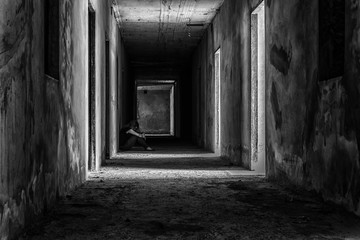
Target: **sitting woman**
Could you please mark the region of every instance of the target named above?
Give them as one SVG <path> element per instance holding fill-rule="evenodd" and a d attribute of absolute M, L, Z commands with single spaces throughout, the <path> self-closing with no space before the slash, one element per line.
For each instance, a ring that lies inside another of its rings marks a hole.
<path fill-rule="evenodd" d="M 125 150 L 130 150 L 136 143 L 143 147 L 147 151 L 153 151 L 153 150 L 146 142 L 146 138 L 145 133 L 143 133 L 139 132 L 139 123 L 135 120 L 131 120 L 125 127 L 121 128 L 120 132 L 119 137 L 120 150 L 127 151 Z"/>

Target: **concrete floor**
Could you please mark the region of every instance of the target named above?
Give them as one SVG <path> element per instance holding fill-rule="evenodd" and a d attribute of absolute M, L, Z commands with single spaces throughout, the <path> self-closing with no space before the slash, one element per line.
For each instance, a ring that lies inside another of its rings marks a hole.
<path fill-rule="evenodd" d="M 175 146 L 158 145 L 156 152 L 133 151 L 119 154 L 116 159 L 108 160 L 106 165 L 99 172 L 90 174 L 89 179 L 85 184 L 64 199 L 41 221 L 24 235 L 22 239 L 360 239 L 360 219 L 331 204 L 325 203 L 315 194 L 291 187 L 270 183 L 262 176 L 255 176 L 250 172 L 233 166 L 211 153 L 205 152 L 189 145 Z"/>

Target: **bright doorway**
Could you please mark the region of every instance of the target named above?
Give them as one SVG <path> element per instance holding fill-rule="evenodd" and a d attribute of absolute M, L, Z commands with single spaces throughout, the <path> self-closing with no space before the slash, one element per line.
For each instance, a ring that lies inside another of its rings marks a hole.
<path fill-rule="evenodd" d="M 255 171 L 260 174 L 265 174 L 265 97 L 265 6 L 263 0 L 258 7 L 251 13 L 251 170 Z"/>
<path fill-rule="evenodd" d="M 147 136 L 175 136 L 174 125 L 174 105 L 175 81 L 171 80 L 162 80 L 156 81 L 137 81 L 136 88 L 136 110 L 137 116 L 136 116 L 142 131 L 146 133 Z"/>

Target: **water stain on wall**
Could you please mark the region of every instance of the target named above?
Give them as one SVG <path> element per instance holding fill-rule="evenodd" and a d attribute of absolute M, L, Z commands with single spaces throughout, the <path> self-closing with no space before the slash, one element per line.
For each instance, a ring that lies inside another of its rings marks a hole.
<path fill-rule="evenodd" d="M 2 80 L 3 82 L 0 87 L 0 110 L 4 115 L 6 112 L 6 110 L 8 106 L 10 100 L 9 99 L 11 96 L 11 92 L 10 94 L 12 81 L 10 78 L 7 78 Z"/>
<path fill-rule="evenodd" d="M 267 7 L 270 8 L 271 6 L 271 0 L 267 0 L 266 3 L 267 3 Z"/>
<path fill-rule="evenodd" d="M 275 121 L 275 129 L 280 129 L 282 125 L 282 113 L 280 109 L 278 100 L 276 87 L 274 82 L 272 83 L 271 94 L 271 103 L 273 114 Z"/>
<path fill-rule="evenodd" d="M 275 43 L 271 48 L 270 55 L 270 63 L 280 72 L 285 75 L 287 75 L 289 70 L 291 61 L 292 61 L 292 47 L 290 42 L 288 50 L 282 46 L 278 47 Z"/>

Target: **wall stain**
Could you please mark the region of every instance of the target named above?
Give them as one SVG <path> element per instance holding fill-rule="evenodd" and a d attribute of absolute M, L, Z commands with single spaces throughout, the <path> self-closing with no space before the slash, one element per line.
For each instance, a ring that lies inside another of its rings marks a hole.
<path fill-rule="evenodd" d="M 265 1 L 267 2 L 267 5 L 270 9 L 271 5 L 271 0 L 269 0 Z"/>
<path fill-rule="evenodd" d="M 42 22 L 42 1 L 8 0 L 5 9 L 0 9 L 0 15 L 7 11 L 6 25 L 0 26 L 0 30 L 6 34 L 0 37 L 0 49 L 9 48 L 7 52 L 0 53 L 0 113 L 1 122 L 0 131 L 0 138 L 5 140 L 7 144 L 0 147 L 0 168 L 2 196 L 0 200 L 0 239 L 16 239 L 30 219 L 35 220 L 45 210 L 55 202 L 57 196 L 62 196 L 68 191 L 78 185 L 84 180 L 85 174 L 81 165 L 83 145 L 81 145 L 82 137 L 80 132 L 82 128 L 75 118 L 82 114 L 75 111 L 74 102 L 79 101 L 80 96 L 73 94 L 74 89 L 75 74 L 80 75 L 84 72 L 85 67 L 73 71 L 74 54 L 82 54 L 73 44 L 80 39 L 74 39 L 74 29 L 86 28 L 85 22 L 73 20 L 81 18 L 73 13 L 78 12 L 70 2 L 64 2 L 61 14 L 67 14 L 64 19 L 66 27 L 63 32 L 65 49 L 62 49 L 63 76 L 62 81 L 53 82 L 47 78 L 43 79 L 43 62 L 41 49 L 37 48 L 43 44 L 40 34 L 42 25 L 37 23 Z M 5 35 L 6 41 L 2 41 Z"/>
<path fill-rule="evenodd" d="M 289 49 L 285 49 L 282 45 L 279 49 L 276 44 L 274 44 L 271 49 L 270 56 L 270 61 L 273 66 L 280 72 L 285 75 L 287 75 L 290 67 L 290 64 L 292 60 L 292 47 L 290 43 Z"/>
<path fill-rule="evenodd" d="M 280 109 L 278 100 L 276 87 L 274 82 L 272 83 L 271 96 L 271 104 L 273 112 L 273 114 L 275 121 L 275 126 L 276 130 L 280 129 L 282 125 L 282 113 Z"/>
<path fill-rule="evenodd" d="M 314 138 L 315 127 L 315 123 L 316 115 L 318 111 L 319 107 L 319 100 L 320 96 L 318 84 L 316 84 L 318 79 L 317 74 L 317 70 L 315 70 L 313 74 L 313 76 L 311 80 L 312 83 L 315 83 L 313 89 L 311 93 L 311 97 L 308 98 L 306 104 L 307 108 L 306 109 L 306 122 L 309 124 L 306 124 L 304 130 L 303 134 L 303 138 L 305 142 L 305 146 L 309 146 Z"/>
<path fill-rule="evenodd" d="M 2 80 L 2 84 L 0 86 L 0 109 L 1 113 L 5 114 L 9 103 L 9 97 L 12 95 L 8 92 L 10 92 L 12 82 L 11 79 L 7 78 Z"/>
<path fill-rule="evenodd" d="M 24 10 L 25 6 L 25 0 L 22 0 L 20 4 L 16 7 L 16 14 L 18 14 L 22 11 Z"/>
<path fill-rule="evenodd" d="M 348 199 L 351 203 L 354 209 L 359 203 L 359 197 L 358 193 L 356 189 L 359 189 L 359 179 L 358 168 L 356 167 L 354 162 L 349 155 L 349 151 L 341 146 L 334 146 L 332 152 L 333 154 L 330 162 L 330 166 L 328 166 L 327 179 L 326 177 L 325 184 L 324 194 L 327 198 L 335 195 L 340 196 L 344 199 Z"/>
<path fill-rule="evenodd" d="M 319 82 L 320 86 L 321 101 L 319 107 L 319 115 L 318 115 L 316 132 L 324 138 L 324 144 L 326 147 L 326 140 L 329 136 L 335 132 L 341 136 L 343 134 L 344 112 L 344 107 L 346 99 L 346 94 L 344 89 L 341 83 L 342 79 L 338 78 L 324 82 Z M 336 120 L 338 120 L 340 124 L 335 123 Z M 339 130 L 337 126 L 340 126 Z"/>

